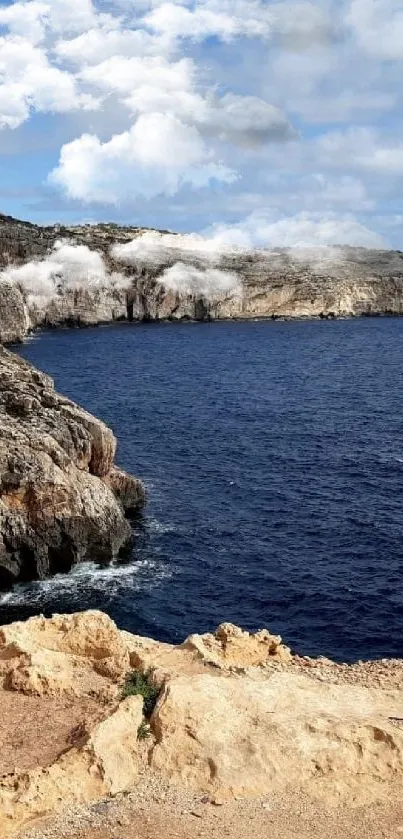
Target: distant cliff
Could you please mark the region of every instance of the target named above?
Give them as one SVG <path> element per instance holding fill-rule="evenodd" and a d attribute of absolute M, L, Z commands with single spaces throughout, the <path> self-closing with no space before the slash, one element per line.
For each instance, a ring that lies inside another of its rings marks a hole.
<path fill-rule="evenodd" d="M 7 271 L 8 267 L 45 259 L 59 240 L 86 246 L 92 251 L 101 253 L 108 270 L 118 271 L 127 278 L 126 287 L 109 285 L 88 288 L 58 289 L 54 296 L 38 306 L 18 284 L 8 282 L 4 275 L 0 283 L 0 342 L 5 343 L 21 340 L 31 329 L 64 325 L 84 326 L 123 320 L 143 321 L 191 319 L 200 320 L 235 318 L 322 318 L 403 314 L 403 254 L 397 251 L 379 251 L 347 247 L 335 247 L 327 250 L 325 259 L 322 253 L 288 250 L 218 253 L 213 261 L 210 254 L 208 264 L 221 271 L 237 273 L 241 284 L 241 294 L 222 293 L 211 298 L 201 293 L 180 293 L 166 287 L 161 281 L 163 272 L 179 261 L 191 270 L 206 266 L 203 254 L 171 248 L 152 260 L 125 265 L 112 258 L 111 249 L 114 245 L 127 243 L 144 233 L 144 229 L 106 224 L 65 227 L 60 225 L 41 227 L 0 215 L 0 268 Z"/>

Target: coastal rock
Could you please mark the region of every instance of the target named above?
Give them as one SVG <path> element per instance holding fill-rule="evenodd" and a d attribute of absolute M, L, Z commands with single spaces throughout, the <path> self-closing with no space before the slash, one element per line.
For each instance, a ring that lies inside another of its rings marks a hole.
<path fill-rule="evenodd" d="M 146 502 L 146 494 L 144 486 L 141 481 L 114 467 L 112 467 L 103 481 L 111 488 L 115 496 L 120 502 L 125 510 L 127 515 L 134 515 Z"/>
<path fill-rule="evenodd" d="M 239 318 L 329 318 L 403 314 L 403 255 L 400 251 L 374 250 L 356 247 L 310 248 L 242 251 L 203 255 L 202 251 L 196 252 L 163 248 L 163 230 L 161 253 L 131 265 L 122 263 L 112 254 L 113 246 L 126 244 L 143 233 L 145 229 L 108 224 L 42 227 L 0 215 L 0 270 L 47 258 L 58 241 L 85 247 L 102 256 L 108 271 L 118 273 L 125 282 L 117 286 L 103 282 L 103 277 L 94 287 L 57 287 L 53 297 L 34 301 L 17 286 L 11 286 L 5 274 L 0 283 L 0 343 L 18 341 L 32 329 L 63 326 L 86 326 L 123 320 L 130 321 L 189 320 L 204 321 Z M 240 287 L 236 293 L 215 293 L 211 296 L 194 293 L 178 293 L 164 285 L 163 274 L 177 262 L 191 270 L 217 269 L 238 276 Z"/>
<path fill-rule="evenodd" d="M 157 772 L 164 781 L 195 792 L 214 802 L 299 791 L 332 807 L 348 801 L 350 807 L 386 798 L 391 784 L 398 784 L 403 776 L 403 699 L 401 689 L 403 662 L 375 662 L 347 667 L 317 658 L 306 671 L 300 656 L 275 657 L 281 645 L 277 636 L 265 631 L 251 635 L 228 623 L 221 626 L 214 635 L 194 636 L 231 649 L 231 661 L 245 664 L 245 650 L 252 650 L 256 663 L 235 671 L 227 666 L 229 657 L 220 669 L 211 657 L 201 657 L 198 644 L 169 645 L 121 631 L 107 616 L 95 611 L 70 616 L 39 617 L 0 628 L 0 745 L 0 835 L 5 838 L 16 834 L 22 826 L 75 804 L 96 801 L 135 788 L 140 777 L 150 777 L 152 790 Z M 144 725 L 142 696 L 121 699 L 123 681 L 132 668 L 144 670 L 152 680 L 156 672 L 161 692 L 148 726 L 149 737 L 142 743 L 139 737 L 140 727 Z M 257 644 L 265 646 L 266 658 L 256 654 Z"/>
<path fill-rule="evenodd" d="M 32 618 L 25 622 L 17 622 L 0 629 L 0 674 L 6 689 L 43 696 L 53 696 L 65 693 L 83 695 L 90 692 L 106 699 L 117 692 L 111 686 L 123 679 L 130 666 L 129 653 L 124 639 L 114 623 L 107 615 L 97 611 L 89 611 L 83 614 L 65 615 L 55 615 L 50 621 L 41 616 Z"/>
<path fill-rule="evenodd" d="M 113 491 L 113 464 L 116 448 L 115 436 L 104 424 L 69 400 L 56 393 L 51 379 L 5 349 L 0 348 L 0 586 L 7 586 L 18 580 L 44 577 L 55 572 L 69 570 L 73 564 L 86 559 L 108 560 L 118 555 L 119 551 L 131 541 L 131 530 L 124 514 L 125 494 Z M 124 479 L 130 511 L 138 500 L 137 509 L 143 502 L 143 495 L 137 481 L 128 477 Z"/>
<path fill-rule="evenodd" d="M 283 645 L 281 637 L 272 635 L 266 630 L 251 634 L 232 624 L 227 623 L 219 626 L 215 634 L 193 635 L 189 637 L 183 646 L 188 649 L 196 651 L 202 660 L 219 668 L 244 667 L 262 664 L 270 659 L 285 662 L 291 660 L 291 652 L 288 647 Z"/>
<path fill-rule="evenodd" d="M 24 773 L 13 773 L 0 779 L 0 835 L 5 839 L 16 832 L 22 825 L 46 814 L 55 813 L 72 804 L 82 804 L 132 789 L 137 780 L 139 768 L 137 730 L 142 720 L 142 702 L 140 697 L 129 697 L 107 718 L 96 726 L 91 734 L 83 736 L 81 743 L 60 756 L 51 766 L 38 768 Z"/>
<path fill-rule="evenodd" d="M 18 287 L 10 283 L 0 282 L 0 344 L 15 343 L 21 342 L 31 327 L 31 323 L 22 293 Z"/>
<path fill-rule="evenodd" d="M 403 715 L 403 700 L 401 692 L 374 691 L 364 687 L 330 685 L 288 672 L 278 672 L 270 676 L 259 674 L 227 678 L 207 674 L 190 677 L 180 676 L 169 681 L 150 722 L 157 741 L 152 753 L 151 766 L 176 783 L 182 782 L 202 791 L 222 798 L 251 797 L 292 788 L 306 787 L 316 797 L 331 792 L 334 800 L 339 796 L 363 796 L 374 791 L 374 786 L 400 777 L 403 771 L 403 731 L 393 725 L 391 718 Z"/>

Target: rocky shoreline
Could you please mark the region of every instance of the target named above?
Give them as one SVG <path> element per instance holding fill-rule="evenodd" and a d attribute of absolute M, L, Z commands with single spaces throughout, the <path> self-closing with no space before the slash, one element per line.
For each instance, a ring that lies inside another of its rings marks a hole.
<path fill-rule="evenodd" d="M 403 807 L 400 793 L 403 776 L 403 660 L 393 660 L 345 665 L 295 654 L 267 629 L 251 634 L 225 623 L 212 634 L 190 636 L 178 647 L 120 631 L 108 616 L 96 611 L 67 616 L 39 617 L 0 628 L 0 836 L 18 839 L 133 839 L 133 824 L 146 839 L 204 836 L 234 839 L 306 837 L 396 838 L 403 829 Z M 131 529 L 126 517 L 138 513 L 145 501 L 143 484 L 115 467 L 116 439 L 103 423 L 55 391 L 52 379 L 0 346 L 0 587 L 5 588 L 20 580 L 45 577 L 94 556 L 109 561 L 130 545 Z M 154 273 L 133 276 L 126 290 L 71 291 L 47 303 L 41 314 L 17 285 L 0 282 L 0 342 L 21 341 L 32 328 L 125 320 L 194 319 L 245 317 L 339 317 L 403 313 L 403 280 L 401 254 L 366 252 L 322 273 L 302 275 L 283 253 L 269 271 L 267 254 L 254 256 L 242 273 L 243 295 L 214 301 L 187 295 L 184 299 L 163 289 Z M 40 258 L 61 231 L 28 227 L 9 219 L 12 259 Z M 109 253 L 111 230 L 90 228 L 91 243 Z M 352 264 L 361 266 L 359 277 L 349 278 Z M 206 823 L 207 830 L 195 831 L 194 820 Z M 113 235 L 133 237 L 133 229 Z M 280 273 L 288 259 L 287 278 Z"/>
<path fill-rule="evenodd" d="M 365 316 L 398 315 L 403 314 L 403 255 L 398 251 L 380 251 L 349 247 L 336 247 L 327 249 L 228 251 L 212 253 L 183 247 L 183 237 L 177 237 L 164 231 L 153 231 L 159 242 L 147 244 L 146 253 L 129 258 L 131 244 L 149 232 L 139 228 L 103 224 L 68 227 L 41 227 L 0 215 L 0 268 L 3 272 L 0 282 L 0 344 L 19 342 L 36 329 L 64 326 L 86 326 L 124 321 L 133 322 L 171 320 L 208 320 L 264 318 L 321 318 L 328 319 Z M 43 264 L 43 260 L 51 260 L 54 249 L 60 241 L 85 250 L 86 258 L 92 258 L 94 265 L 102 265 L 98 281 L 91 285 L 74 282 L 71 288 L 61 281 L 52 295 L 39 298 L 30 296 L 20 282 L 10 280 L 10 270 L 23 266 Z M 173 288 L 163 278 L 178 264 L 182 270 L 205 279 L 212 270 L 212 276 L 236 277 L 239 284 L 236 294 L 229 289 L 211 295 L 205 290 L 184 292 Z"/>
<path fill-rule="evenodd" d="M 142 483 L 116 468 L 114 464 L 116 441 L 112 432 L 100 421 L 54 390 L 53 381 L 17 356 L 0 346 L 0 588 L 7 588 L 17 581 L 42 578 L 61 571 L 67 571 L 78 562 L 92 558 L 109 561 L 130 545 L 132 530 L 126 518 L 141 509 L 146 498 Z"/>

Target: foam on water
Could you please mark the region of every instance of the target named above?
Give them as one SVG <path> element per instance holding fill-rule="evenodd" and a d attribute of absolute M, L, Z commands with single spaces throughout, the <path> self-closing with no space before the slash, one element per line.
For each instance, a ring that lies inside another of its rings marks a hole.
<path fill-rule="evenodd" d="M 48 611 L 51 604 L 62 600 L 89 600 L 95 595 L 101 594 L 106 600 L 119 596 L 120 592 L 128 587 L 132 592 L 149 590 L 173 576 L 173 570 L 156 561 L 146 560 L 127 564 L 115 563 L 105 566 L 100 566 L 92 562 L 88 562 L 78 565 L 68 574 L 59 574 L 49 579 L 16 585 L 10 591 L 2 593 L 0 597 L 0 607 L 9 607 L 24 606 L 29 602 L 30 607 Z"/>

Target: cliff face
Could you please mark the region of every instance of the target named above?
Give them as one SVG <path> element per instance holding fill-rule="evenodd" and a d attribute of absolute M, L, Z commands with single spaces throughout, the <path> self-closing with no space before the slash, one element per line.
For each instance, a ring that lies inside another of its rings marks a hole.
<path fill-rule="evenodd" d="M 0 281 L 0 343 L 18 341 L 31 329 L 45 326 L 74 325 L 82 326 L 124 320 L 196 319 L 201 320 L 227 318 L 282 317 L 286 318 L 323 317 L 327 318 L 369 315 L 403 314 L 403 253 L 391 251 L 375 251 L 357 248 L 334 248 L 323 254 L 282 250 L 246 252 L 206 257 L 202 254 L 170 248 L 149 260 L 135 261 L 128 267 L 112 258 L 110 249 L 117 244 L 125 244 L 145 231 L 141 229 L 108 225 L 65 227 L 57 226 L 44 228 L 0 216 L 0 268 L 45 259 L 59 239 L 87 247 L 93 252 L 101 253 L 108 270 L 118 272 L 126 278 L 126 286 L 100 283 L 98 287 L 59 288 L 51 299 L 34 302 L 18 285 Z M 178 293 L 164 286 L 161 280 L 163 272 L 178 262 L 201 271 L 212 268 L 237 274 L 241 286 L 239 294 L 216 294 L 212 297 L 199 293 Z"/>
<path fill-rule="evenodd" d="M 112 559 L 131 539 L 131 530 L 123 512 L 139 508 L 145 499 L 141 483 L 114 468 L 116 442 L 113 434 L 106 426 L 69 400 L 55 393 L 51 379 L 4 349 L 0 348 L 0 587 L 6 587 L 18 580 L 41 578 L 58 571 L 68 571 L 73 564 L 85 559 Z"/>

